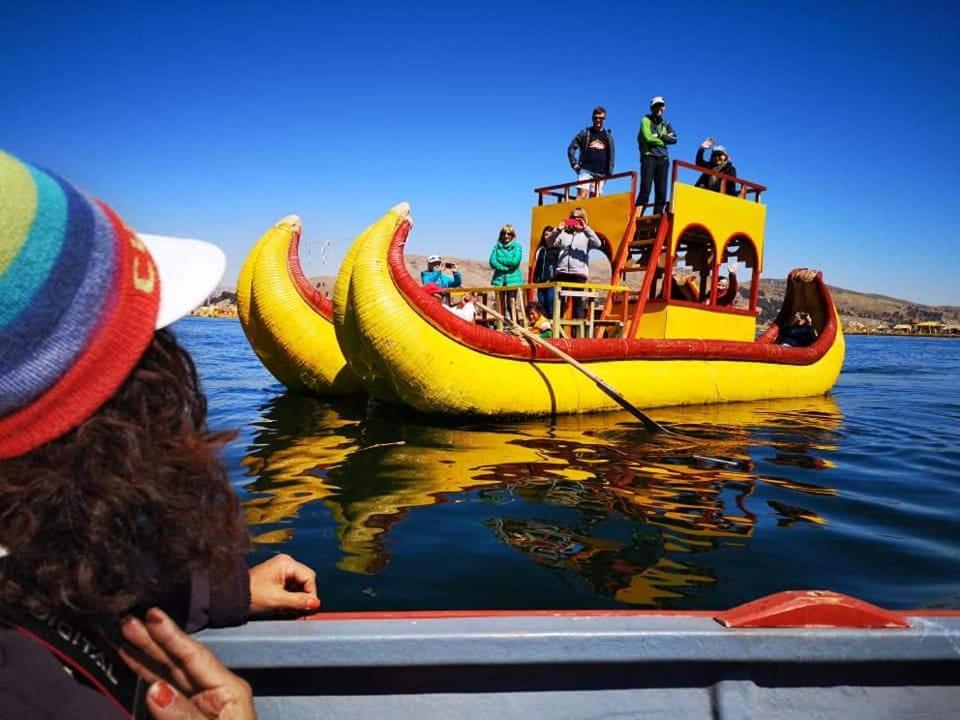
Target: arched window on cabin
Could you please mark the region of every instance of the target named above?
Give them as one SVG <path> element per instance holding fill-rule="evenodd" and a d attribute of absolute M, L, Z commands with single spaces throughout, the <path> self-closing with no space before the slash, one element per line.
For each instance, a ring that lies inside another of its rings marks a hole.
<path fill-rule="evenodd" d="M 757 251 L 751 239 L 746 234 L 736 234 L 729 239 L 724 247 L 722 261 L 714 270 L 714 283 L 717 288 L 716 296 L 710 300 L 718 306 L 751 311 L 755 302 L 754 286 L 759 280 L 757 273 Z M 729 271 L 732 262 L 736 268 L 735 277 L 731 277 Z"/>
<path fill-rule="evenodd" d="M 676 251 L 671 264 L 670 299 L 689 302 L 700 302 L 711 297 L 715 273 L 716 244 L 708 230 L 701 226 L 693 225 L 685 229 L 678 239 Z"/>

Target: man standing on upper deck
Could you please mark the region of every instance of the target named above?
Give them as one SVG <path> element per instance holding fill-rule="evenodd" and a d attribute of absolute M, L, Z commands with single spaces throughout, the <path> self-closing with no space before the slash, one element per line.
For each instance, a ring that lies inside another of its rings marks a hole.
<path fill-rule="evenodd" d="M 572 168 L 578 175 L 578 180 L 585 181 L 612 174 L 614 166 L 614 142 L 612 131 L 603 127 L 607 113 L 603 107 L 599 106 L 593 110 L 592 125 L 580 131 L 573 139 L 568 148 L 568 160 Z M 577 198 L 593 195 L 592 187 L 594 183 L 585 182 L 578 189 Z M 595 196 L 599 196 L 603 189 L 603 182 L 599 180 L 596 184 Z"/>
<path fill-rule="evenodd" d="M 669 122 L 664 119 L 665 101 L 662 96 L 654 96 L 650 102 L 650 113 L 643 117 L 637 139 L 641 156 L 641 180 L 640 189 L 636 202 L 637 206 L 645 205 L 649 199 L 651 184 L 655 189 L 655 202 L 652 214 L 661 214 L 666 202 L 669 161 L 667 146 L 677 142 L 677 136 Z"/>

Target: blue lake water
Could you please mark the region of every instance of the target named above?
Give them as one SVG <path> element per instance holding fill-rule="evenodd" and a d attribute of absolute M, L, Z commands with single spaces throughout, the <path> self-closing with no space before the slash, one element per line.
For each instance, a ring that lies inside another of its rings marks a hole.
<path fill-rule="evenodd" d="M 251 562 L 285 551 L 316 569 L 325 610 L 597 608 L 722 609 L 779 590 L 821 588 L 847 593 L 892 608 L 959 608 L 960 599 L 960 339 L 848 337 L 845 369 L 830 397 L 655 410 L 649 414 L 695 440 L 648 435 L 630 415 L 615 414 L 503 423 L 448 423 L 360 401 L 333 403 L 288 394 L 257 361 L 237 321 L 187 318 L 174 326 L 179 339 L 193 353 L 210 401 L 210 425 L 239 430 L 224 456 L 256 542 Z"/>

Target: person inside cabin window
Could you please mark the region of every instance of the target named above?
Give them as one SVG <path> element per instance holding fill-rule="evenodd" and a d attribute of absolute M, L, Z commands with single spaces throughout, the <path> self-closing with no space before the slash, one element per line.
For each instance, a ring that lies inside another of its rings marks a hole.
<path fill-rule="evenodd" d="M 451 302 L 450 306 L 444 305 L 445 309 L 470 323 L 475 322 L 476 313 L 475 296 L 469 292 L 464 292 L 456 300 Z"/>
<path fill-rule="evenodd" d="M 778 342 L 782 345 L 803 347 L 811 345 L 816 339 L 818 335 L 816 330 L 813 327 L 812 318 L 808 312 L 798 311 L 793 314 L 792 320 L 790 325 L 783 329 L 778 338 Z"/>
<path fill-rule="evenodd" d="M 589 250 L 603 248 L 603 242 L 597 234 L 587 223 L 587 216 L 583 208 L 577 207 L 571 212 L 569 217 L 547 236 L 547 246 L 559 249 L 555 282 L 567 284 L 574 283 L 583 284 L 589 280 Z M 584 297 L 573 297 L 573 318 L 582 319 L 586 316 Z"/>
<path fill-rule="evenodd" d="M 698 280 L 698 275 L 691 273 L 684 273 L 682 274 L 674 274 L 672 280 L 670 294 L 671 299 L 695 303 L 700 301 L 700 296 Z"/>
<path fill-rule="evenodd" d="M 585 128 L 576 135 L 568 146 L 568 160 L 571 167 L 578 175 L 578 180 L 585 181 L 578 188 L 578 197 L 599 196 L 603 189 L 604 181 L 588 182 L 593 179 L 607 176 L 613 174 L 615 149 L 613 134 L 609 129 L 605 129 L 606 110 L 598 105 L 592 112 L 592 125 Z"/>
<path fill-rule="evenodd" d="M 250 542 L 220 453 L 233 434 L 207 427 L 207 404 L 193 360 L 168 328 L 209 294 L 221 279 L 226 259 L 218 248 L 198 241 L 137 235 L 108 207 L 61 178 L 0 152 L 0 256 L 24 272 L 0 277 L 5 317 L 0 329 L 0 629 L 0 717 L 130 718 L 140 676 L 148 687 L 146 703 L 154 718 L 202 716 L 189 698 L 209 688 L 205 713 L 215 717 L 227 703 L 236 717 L 254 718 L 251 688 L 179 629 L 242 624 L 256 611 L 309 611 L 319 607 L 314 571 L 282 554 L 249 569 L 244 558 Z M 119 635 L 157 661 L 150 670 L 118 652 Z M 184 651 L 194 660 L 181 665 Z"/>
<path fill-rule="evenodd" d="M 737 177 L 737 172 L 724 146 L 716 144 L 713 138 L 709 137 L 703 141 L 698 149 L 696 159 L 696 165 L 730 177 Z M 707 173 L 702 173 L 694 185 L 713 191 L 720 192 L 723 183 L 721 178 L 715 175 Z M 726 183 L 725 194 L 737 196 L 739 191 L 736 183 L 728 180 Z M 705 154 L 708 149 L 712 150 L 709 162 L 705 161 Z"/>
<path fill-rule="evenodd" d="M 541 338 L 552 338 L 552 324 L 550 319 L 544 315 L 543 309 L 539 302 L 533 300 L 527 307 L 526 312 L 527 326 L 534 332 L 538 333 Z"/>
<path fill-rule="evenodd" d="M 491 285 L 498 287 L 508 287 L 522 285 L 524 281 L 523 273 L 520 267 L 522 259 L 522 247 L 516 239 L 516 233 L 513 225 L 507 224 L 502 227 L 499 233 L 497 242 L 490 253 L 489 264 L 494 271 L 491 280 Z M 501 312 L 512 320 L 517 322 L 516 310 L 517 290 L 509 290 L 498 294 L 504 299 L 501 305 Z"/>
<path fill-rule="evenodd" d="M 454 288 L 462 286 L 462 278 L 460 272 L 456 263 L 451 261 L 444 261 L 440 255 L 433 254 L 427 258 L 428 265 L 428 269 L 421 272 L 421 284 L 425 285 L 429 283 L 434 283 L 442 288 Z"/>
<path fill-rule="evenodd" d="M 534 283 L 548 283 L 553 281 L 556 273 L 559 252 L 559 248 L 548 245 L 547 239 L 554 230 L 553 226 L 548 225 L 543 228 L 535 260 L 533 278 Z M 538 288 L 537 293 L 538 300 L 547 315 L 552 318 L 555 289 L 551 288 Z"/>
<path fill-rule="evenodd" d="M 736 299 L 738 287 L 736 272 L 738 266 L 736 261 L 732 261 L 728 263 L 728 275 L 718 278 L 717 287 L 717 305 L 723 307 L 727 307 L 732 305 Z"/>
<path fill-rule="evenodd" d="M 641 157 L 641 179 L 640 188 L 636 202 L 636 206 L 643 206 L 648 203 L 651 187 L 654 187 L 655 200 L 652 214 L 661 214 L 666 203 L 669 160 L 668 145 L 677 143 L 677 136 L 671 125 L 664 118 L 666 102 L 662 96 L 656 96 L 650 100 L 650 112 L 642 118 L 637 138 Z"/>

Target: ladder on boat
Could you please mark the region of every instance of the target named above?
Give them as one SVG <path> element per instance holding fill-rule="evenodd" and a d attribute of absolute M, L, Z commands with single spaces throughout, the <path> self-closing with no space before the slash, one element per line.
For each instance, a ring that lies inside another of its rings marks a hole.
<path fill-rule="evenodd" d="M 639 322 L 652 289 L 664 244 L 669 233 L 671 218 L 668 212 L 649 216 L 638 215 L 639 208 L 635 208 L 632 212 L 612 267 L 611 283 L 628 284 L 628 275 L 645 270 L 643 281 L 638 289 L 627 292 L 608 292 L 601 315 L 601 320 L 605 323 L 616 321 L 621 331 L 621 337 L 630 338 L 635 337 Z M 600 327 L 599 337 L 604 337 L 609 327 Z"/>

